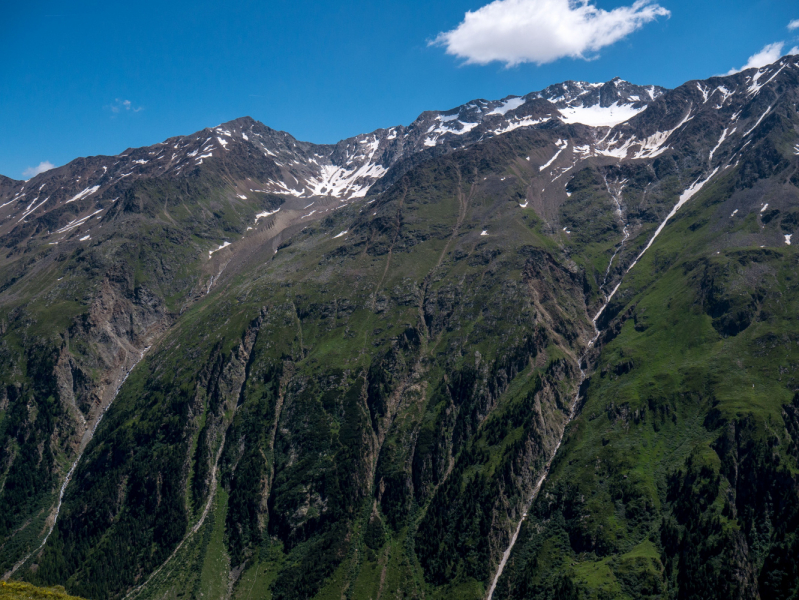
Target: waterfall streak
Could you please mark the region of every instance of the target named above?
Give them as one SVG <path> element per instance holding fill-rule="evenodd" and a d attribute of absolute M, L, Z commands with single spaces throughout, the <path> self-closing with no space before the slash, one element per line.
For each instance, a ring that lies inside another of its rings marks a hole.
<path fill-rule="evenodd" d="M 605 296 L 606 304 L 610 298 L 604 291 L 606 285 L 610 276 L 611 269 L 615 259 L 622 250 L 626 242 L 630 238 L 629 225 L 625 219 L 621 202 L 624 185 L 627 181 L 626 179 L 619 183 L 619 188 L 614 194 L 605 176 L 605 185 L 613 200 L 616 206 L 616 212 L 619 220 L 623 227 L 622 231 L 623 235 L 622 239 L 615 251 L 610 260 L 602 283 L 600 288 Z"/>

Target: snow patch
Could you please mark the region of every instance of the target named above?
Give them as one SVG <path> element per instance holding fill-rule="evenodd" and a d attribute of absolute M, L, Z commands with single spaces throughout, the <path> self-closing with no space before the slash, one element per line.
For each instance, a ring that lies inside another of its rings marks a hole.
<path fill-rule="evenodd" d="M 768 108 L 758 120 L 753 127 L 748 130 L 743 136 L 744 137 L 748 136 L 751 132 L 755 130 L 772 109 L 773 105 L 768 107 Z"/>
<path fill-rule="evenodd" d="M 359 197 L 364 197 L 375 181 L 383 176 L 388 171 L 382 165 L 370 162 L 376 150 L 375 148 L 370 155 L 368 161 L 359 168 L 350 171 L 343 167 L 338 167 L 334 165 L 325 165 L 321 167 L 321 171 L 319 176 L 308 181 L 311 191 L 311 195 L 320 196 L 328 195 L 338 198 L 345 196 L 354 198 Z"/>
<path fill-rule="evenodd" d="M 786 65 L 782 65 L 768 80 L 760 84 L 759 81 L 760 77 L 766 73 L 759 71 L 752 77 L 751 83 L 747 91 L 748 96 L 753 96 L 757 94 L 763 87 L 775 79 L 780 72 L 784 69 Z"/>
<path fill-rule="evenodd" d="M 747 95 L 752 95 L 757 94 L 762 87 L 762 84 L 758 86 L 758 79 L 762 76 L 763 72 L 759 70 L 755 75 L 751 77 L 750 81 L 750 85 L 747 91 Z"/>
<path fill-rule="evenodd" d="M 516 98 L 511 98 L 506 100 L 499 106 L 495 108 L 490 112 L 486 113 L 486 116 L 492 115 L 496 114 L 504 116 L 506 113 L 516 109 L 521 106 L 525 103 L 525 99 L 521 97 Z"/>
<path fill-rule="evenodd" d="M 332 238 L 335 239 L 339 238 L 348 233 L 348 230 L 344 230 Z"/>
<path fill-rule="evenodd" d="M 522 127 L 528 127 L 538 125 L 550 121 L 550 117 L 540 119 L 536 119 L 529 117 L 520 118 L 516 117 L 515 120 L 510 121 L 509 120 L 505 126 L 495 129 L 493 133 L 496 135 L 500 135 Z"/>
<path fill-rule="evenodd" d="M 424 140 L 424 146 L 429 147 L 436 146 L 440 137 L 446 134 L 465 135 L 479 125 L 479 123 L 472 123 L 455 120 L 458 116 L 454 114 L 453 118 L 439 116 L 438 119 L 442 120 L 442 124 L 437 127 L 434 125 L 429 128 L 428 133 L 438 135 L 431 135 Z M 460 128 L 459 130 L 443 123 L 452 123 L 452 125 L 459 124 Z"/>
<path fill-rule="evenodd" d="M 59 234 L 67 232 L 83 224 L 93 216 L 101 212 L 104 209 L 100 209 L 85 217 L 75 219 L 62 228 L 54 233 Z"/>
<path fill-rule="evenodd" d="M 725 140 L 727 136 L 728 130 L 728 128 L 723 131 L 723 132 L 717 144 L 711 151 L 709 155 L 709 160 L 712 161 L 714 154 Z"/>
<path fill-rule="evenodd" d="M 723 86 L 718 86 L 711 95 L 715 95 L 717 91 L 722 95 L 721 99 L 720 104 L 715 107 L 717 109 L 721 109 L 726 102 L 730 97 L 734 95 L 734 93 Z"/>
<path fill-rule="evenodd" d="M 673 218 L 681 207 L 700 191 L 711 178 L 719 171 L 718 166 L 706 179 L 697 181 L 684 191 L 670 213 L 659 226 L 650 240 L 632 264 L 627 268 L 628 273 L 637 263 L 654 242 L 671 218 Z"/>
<path fill-rule="evenodd" d="M 231 243 L 226 241 L 217 248 L 213 250 L 209 250 L 209 258 L 210 258 L 212 254 L 221 250 L 231 245 Z"/>
<path fill-rule="evenodd" d="M 542 171 L 549 167 L 558 157 L 562 152 L 562 151 L 568 147 L 568 141 L 562 140 L 559 139 L 556 143 L 556 145 L 559 149 L 555 155 L 545 164 L 540 167 L 539 170 Z"/>
<path fill-rule="evenodd" d="M 48 201 L 50 197 L 49 196 L 46 198 L 40 203 L 35 206 L 33 206 L 32 209 L 30 204 L 23 214 L 19 221 L 21 221 Z M 38 196 L 37 199 L 38 201 Z"/>
<path fill-rule="evenodd" d="M 629 151 L 637 146 L 639 148 L 632 158 L 637 159 L 657 157 L 669 149 L 667 142 L 673 133 L 674 133 L 693 118 L 690 109 L 687 114 L 673 129 L 661 132 L 656 132 L 642 141 L 638 141 L 635 137 L 628 138 L 621 146 L 614 148 L 613 146 L 617 141 L 618 134 L 614 135 L 610 142 L 602 149 L 597 149 L 597 154 L 607 156 L 615 157 L 620 159 L 627 158 Z"/>
<path fill-rule="evenodd" d="M 708 90 L 703 87 L 702 85 L 697 82 L 696 85 L 700 92 L 702 93 L 703 97 L 703 103 L 707 103 L 707 102 L 709 98 L 709 94 Z"/>
<path fill-rule="evenodd" d="M 65 204 L 73 202 L 89 196 L 95 193 L 99 190 L 100 186 L 89 187 L 83 190 L 65 202 Z"/>
<path fill-rule="evenodd" d="M 607 107 L 602 107 L 598 105 L 589 107 L 579 106 L 560 109 L 563 121 L 569 124 L 578 123 L 594 127 L 607 126 L 611 127 L 627 121 L 647 108 L 646 107 L 636 108 L 630 104 L 623 104 L 619 105 L 617 102 L 612 105 Z"/>
<path fill-rule="evenodd" d="M 255 220 L 256 224 L 257 222 L 260 218 L 265 218 L 275 214 L 279 212 L 280 211 L 280 207 L 273 211 L 266 211 L 255 215 Z"/>

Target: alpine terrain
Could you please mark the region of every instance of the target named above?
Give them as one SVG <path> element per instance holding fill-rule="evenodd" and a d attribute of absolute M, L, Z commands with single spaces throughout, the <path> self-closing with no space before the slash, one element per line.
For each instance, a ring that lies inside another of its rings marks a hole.
<path fill-rule="evenodd" d="M 799 56 L 786 56 L 770 66 L 666 89 L 614 80 L 600 85 L 570 81 L 533 93 L 424 113 L 408 126 L 389 127 L 324 146 L 302 142 L 247 117 L 115 156 L 84 157 L 24 181 L 0 179 L 0 574 L 18 591 L 63 586 L 61 593 L 93 599 L 606 599 L 787 599 L 799 596 L 799 255 L 793 244 L 799 231 Z"/>

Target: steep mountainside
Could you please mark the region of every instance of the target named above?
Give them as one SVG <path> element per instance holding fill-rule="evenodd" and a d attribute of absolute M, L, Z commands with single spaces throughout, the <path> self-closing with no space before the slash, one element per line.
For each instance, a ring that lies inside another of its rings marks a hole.
<path fill-rule="evenodd" d="M 567 82 L 534 94 L 422 114 L 412 125 L 376 131 L 328 146 L 305 143 L 246 118 L 113 157 L 83 158 L 23 183 L 0 178 L 0 566 L 8 576 L 94 598 L 642 598 L 792 598 L 799 592 L 799 412 L 796 256 L 791 244 L 799 217 L 799 57 L 787 57 L 768 67 L 664 90 L 614 80 L 603 85 Z"/>

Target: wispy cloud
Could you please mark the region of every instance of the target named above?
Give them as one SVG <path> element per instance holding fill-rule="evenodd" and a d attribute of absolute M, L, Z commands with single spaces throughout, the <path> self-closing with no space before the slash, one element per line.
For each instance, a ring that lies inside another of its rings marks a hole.
<path fill-rule="evenodd" d="M 739 69 L 733 68 L 726 75 L 731 75 L 752 68 L 759 68 L 771 64 L 780 59 L 784 55 L 783 50 L 785 42 L 776 42 L 767 45 L 760 51 L 750 57 L 745 65 Z M 793 48 L 787 54 L 796 54 L 799 48 Z"/>
<path fill-rule="evenodd" d="M 121 99 L 117 98 L 114 102 L 106 107 L 109 110 L 114 114 L 118 114 L 126 112 L 130 112 L 137 113 L 145 109 L 141 106 L 135 107 L 131 101 L 126 99 Z"/>
<path fill-rule="evenodd" d="M 486 64 L 494 61 L 503 62 L 509 67 L 523 63 L 546 64 L 565 57 L 589 59 L 599 50 L 620 40 L 659 17 L 669 17 L 671 12 L 650 0 L 637 0 L 630 6 L 622 6 L 608 11 L 597 8 L 588 0 L 496 0 L 473 12 L 467 12 L 462 23 L 452 30 L 440 33 L 430 44 L 444 46 L 448 54 L 464 59 L 467 64 Z"/>
<path fill-rule="evenodd" d="M 794 30 L 799 29 L 799 19 L 795 19 L 790 22 L 787 26 L 789 30 L 793 31 Z"/>
<path fill-rule="evenodd" d="M 23 171 L 22 176 L 30 178 L 34 177 L 37 175 L 52 169 L 56 166 L 48 161 L 42 161 L 38 166 L 34 167 L 29 167 Z"/>

